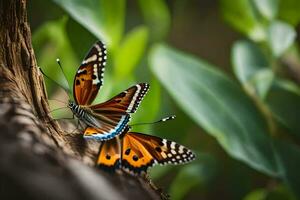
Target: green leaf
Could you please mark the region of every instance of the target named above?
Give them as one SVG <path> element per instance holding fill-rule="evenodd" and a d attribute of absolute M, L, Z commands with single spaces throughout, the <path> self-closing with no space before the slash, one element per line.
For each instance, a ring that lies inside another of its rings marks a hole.
<path fill-rule="evenodd" d="M 288 188 L 283 186 L 284 185 L 279 185 L 276 187 L 271 189 L 273 190 L 269 191 L 268 190 L 268 194 L 265 200 L 296 200 L 295 196 L 294 196 Z"/>
<path fill-rule="evenodd" d="M 232 57 L 233 69 L 235 74 L 246 90 L 251 93 L 255 93 L 263 99 L 264 99 L 272 84 L 274 77 L 273 71 L 269 68 L 269 64 L 263 53 L 261 51 L 254 43 L 247 41 L 238 41 L 233 45 L 232 52 Z"/>
<path fill-rule="evenodd" d="M 260 11 L 261 15 L 265 17 L 266 19 L 271 20 L 275 18 L 278 12 L 278 10 L 279 0 L 254 0 L 254 2 L 259 11 Z"/>
<path fill-rule="evenodd" d="M 174 181 L 172 182 L 170 190 L 170 197 L 175 200 L 185 199 L 184 198 L 186 194 L 193 188 L 197 186 L 199 189 L 199 185 L 201 185 L 201 176 L 204 172 L 200 173 L 201 167 L 195 164 L 189 164 L 181 169 L 179 173 L 177 175 Z"/>
<path fill-rule="evenodd" d="M 272 112 L 277 120 L 278 120 L 293 133 L 297 136 L 300 137 L 300 125 L 299 121 L 300 117 L 300 91 L 299 87 L 290 82 L 277 80 L 269 92 L 266 99 L 266 102 Z"/>
<path fill-rule="evenodd" d="M 244 200 L 265 200 L 267 196 L 267 192 L 268 193 L 265 189 L 257 189 L 257 190 L 250 192 L 252 193 L 247 194 L 245 198 L 242 199 Z"/>
<path fill-rule="evenodd" d="M 161 180 L 165 176 L 173 169 L 174 169 L 175 166 L 171 165 L 166 165 L 162 167 L 163 166 L 158 165 L 154 165 L 154 166 L 149 172 L 149 176 L 150 176 L 152 180 L 157 181 Z"/>
<path fill-rule="evenodd" d="M 292 45 L 296 38 L 296 33 L 292 26 L 284 22 L 280 21 L 274 21 L 270 26 L 268 30 L 268 39 L 269 45 L 272 51 L 274 56 L 278 57 L 280 56 Z"/>
<path fill-rule="evenodd" d="M 143 56 L 145 51 L 148 39 L 148 29 L 144 26 L 140 26 L 135 28 L 130 32 L 126 35 L 121 45 L 118 49 L 115 55 L 115 63 L 114 63 L 116 71 L 116 76 L 121 77 L 127 77 L 128 75 L 133 73 L 133 71 Z"/>
<path fill-rule="evenodd" d="M 34 46 L 38 64 L 47 75 L 58 82 L 65 87 L 68 88 L 68 84 L 65 82 L 65 78 L 58 65 L 55 58 L 60 58 L 62 64 L 69 84 L 71 87 L 76 70 L 79 65 L 79 63 L 70 45 L 68 38 L 66 34 L 66 28 L 67 18 L 63 17 L 62 19 L 57 20 L 48 22 L 39 28 L 37 30 L 33 35 L 33 46 Z M 50 91 L 50 96 L 54 92 L 54 88 L 58 86 L 53 83 L 54 82 L 48 81 L 48 91 Z M 73 89 L 69 88 L 71 91 Z M 45 80 L 47 81 L 47 77 Z"/>
<path fill-rule="evenodd" d="M 264 119 L 250 99 L 236 83 L 207 63 L 188 55 L 163 45 L 158 45 L 152 49 L 150 57 L 150 64 L 152 71 L 173 97 L 180 107 L 196 122 L 210 134 L 215 137 L 225 150 L 233 157 L 243 161 L 252 167 L 258 170 L 274 176 L 278 175 L 272 144 L 267 130 L 266 123 Z"/>
<path fill-rule="evenodd" d="M 263 69 L 259 71 L 252 77 L 251 82 L 252 87 L 254 88 L 257 95 L 258 96 L 262 99 L 265 99 L 274 81 L 275 77 L 275 76 L 272 70 L 267 68 L 268 69 Z"/>
<path fill-rule="evenodd" d="M 217 166 L 215 165 L 217 164 L 215 159 L 210 155 L 206 154 L 199 154 L 201 155 L 197 155 L 197 157 L 198 161 L 195 161 L 182 167 L 181 168 L 179 172 L 176 176 L 171 185 L 169 191 L 171 199 L 177 200 L 184 199 L 186 198 L 184 198 L 192 189 L 197 188 L 198 191 L 201 187 L 205 186 L 215 178 Z"/>
<path fill-rule="evenodd" d="M 118 84 L 114 82 L 114 80 L 112 76 L 108 72 L 108 70 L 106 70 L 104 76 L 104 83 L 102 88 L 101 86 L 101 91 L 99 91 L 99 94 L 98 94 L 93 102 L 93 104 L 95 104 L 107 101 L 109 99 L 118 94 L 124 90 L 128 88 L 126 86 L 125 89 L 123 84 L 123 87 L 117 90 L 114 90 L 115 88 Z M 109 67 L 111 66 L 107 66 L 105 67 Z"/>
<path fill-rule="evenodd" d="M 97 38 L 93 35 L 86 29 L 80 24 L 76 21 L 71 18 L 67 21 L 66 28 L 67 36 L 69 40 L 73 50 L 76 54 L 77 58 L 81 61 L 83 60 L 91 46 L 96 42 Z"/>
<path fill-rule="evenodd" d="M 52 0 L 55 2 L 67 11 L 72 17 L 75 20 L 97 37 L 97 38 L 102 40 L 108 45 L 111 50 L 114 50 L 117 45 L 120 41 L 122 37 L 124 27 L 125 11 L 125 0 L 84 0 L 86 1 L 78 0 Z"/>
<path fill-rule="evenodd" d="M 245 200 L 284 200 L 295 200 L 295 198 L 287 188 L 281 185 L 278 185 L 269 189 L 258 189 L 249 193 L 244 199 Z"/>
<path fill-rule="evenodd" d="M 224 20 L 237 30 L 245 34 L 252 39 L 256 41 L 260 41 L 264 40 L 266 36 L 265 33 L 263 26 L 258 21 L 250 1 L 248 0 L 234 0 L 236 1 L 228 0 L 221 0 L 220 3 L 221 10 Z"/>
<path fill-rule="evenodd" d="M 241 83 L 246 84 L 250 81 L 257 72 L 268 67 L 268 63 L 265 57 L 258 47 L 253 43 L 252 42 L 241 40 L 243 41 L 238 41 L 234 43 L 232 50 L 232 57 L 233 69 L 236 76 L 240 81 Z"/>
<path fill-rule="evenodd" d="M 300 20 L 300 11 L 299 13 L 300 7 L 300 1 L 298 0 L 282 0 L 280 1 L 279 12 L 279 18 L 289 23 L 294 26 L 298 25 Z"/>
<path fill-rule="evenodd" d="M 151 39 L 155 41 L 160 40 L 164 38 L 168 32 L 170 27 L 170 21 L 171 19 L 167 4 L 166 4 L 164 0 L 150 0 L 152 1 L 139 0 L 139 5 L 141 9 L 142 13 L 147 25 L 149 26 Z"/>
<path fill-rule="evenodd" d="M 300 192 L 299 188 L 300 184 L 300 176 L 299 172 L 300 162 L 300 150 L 299 146 L 285 142 L 281 140 L 277 140 L 279 141 L 275 141 L 274 146 L 276 151 L 277 159 L 277 164 L 279 168 L 281 176 L 285 182 L 292 190 L 297 197 L 300 198 Z"/>

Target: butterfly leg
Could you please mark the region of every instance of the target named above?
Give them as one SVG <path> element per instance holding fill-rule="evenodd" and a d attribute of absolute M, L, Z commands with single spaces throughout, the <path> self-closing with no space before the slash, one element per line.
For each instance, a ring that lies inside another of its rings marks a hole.
<path fill-rule="evenodd" d="M 71 134 L 75 133 L 76 130 L 79 130 L 79 126 L 82 130 L 82 127 L 80 123 L 80 120 L 77 119 L 77 124 L 75 128 L 71 133 Z M 74 118 L 74 115 L 73 116 Z"/>
<path fill-rule="evenodd" d="M 86 128 L 82 125 L 82 124 L 80 120 L 78 120 L 78 125 L 82 131 L 83 130 Z"/>

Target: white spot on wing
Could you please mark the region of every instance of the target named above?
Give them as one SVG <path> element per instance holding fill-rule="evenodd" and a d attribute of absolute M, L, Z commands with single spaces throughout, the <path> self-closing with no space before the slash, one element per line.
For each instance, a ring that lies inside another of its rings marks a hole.
<path fill-rule="evenodd" d="M 141 87 L 138 83 L 136 86 L 137 89 L 130 103 L 130 105 L 129 105 L 127 110 L 125 111 L 130 112 L 131 111 L 136 102 L 136 100 L 140 93 Z"/>
<path fill-rule="evenodd" d="M 183 146 L 179 146 L 179 151 L 177 151 L 181 154 L 184 153 L 184 147 Z"/>
<path fill-rule="evenodd" d="M 175 150 L 172 149 L 171 152 L 172 154 L 176 155 L 177 154 Z"/>
<path fill-rule="evenodd" d="M 95 85 L 99 83 L 100 81 L 99 82 L 98 71 L 97 64 L 94 64 L 93 67 L 93 75 L 96 76 L 96 79 L 93 79 L 92 83 Z"/>
<path fill-rule="evenodd" d="M 77 71 L 77 75 L 78 74 L 84 71 L 86 69 L 80 69 Z"/>
<path fill-rule="evenodd" d="M 97 44 L 95 44 L 95 48 L 96 48 L 98 52 L 101 52 L 101 47 Z"/>
<path fill-rule="evenodd" d="M 84 64 L 98 60 L 97 59 L 97 55 L 94 55 L 90 57 L 84 60 L 83 60 L 82 64 Z"/>
<path fill-rule="evenodd" d="M 167 156 L 165 152 L 161 152 L 162 157 L 165 159 L 167 158 Z"/>
<path fill-rule="evenodd" d="M 175 145 L 176 143 L 175 142 L 171 142 L 171 146 L 170 144 L 171 149 L 175 149 Z"/>
<path fill-rule="evenodd" d="M 165 139 L 163 139 L 162 142 L 164 146 L 167 146 L 167 140 Z"/>

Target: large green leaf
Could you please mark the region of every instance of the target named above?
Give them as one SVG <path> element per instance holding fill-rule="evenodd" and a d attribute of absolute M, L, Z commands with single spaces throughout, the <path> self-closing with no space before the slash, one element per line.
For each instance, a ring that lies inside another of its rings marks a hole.
<path fill-rule="evenodd" d="M 154 73 L 185 112 L 210 134 L 215 137 L 225 150 L 233 157 L 243 161 L 257 170 L 276 176 L 278 173 L 271 141 L 268 132 L 265 121 L 251 100 L 245 94 L 241 88 L 234 82 L 218 71 L 212 66 L 200 60 L 162 45 L 157 45 L 152 50 L 150 58 L 150 64 Z"/>
<path fill-rule="evenodd" d="M 78 0 L 52 0 L 54 1 L 63 8 L 79 23 L 87 29 L 92 33 L 99 39 L 104 40 L 110 48 L 110 50 L 114 50 L 117 45 L 120 41 L 122 37 L 124 27 L 125 11 L 125 0 L 84 0 L 86 1 Z"/>

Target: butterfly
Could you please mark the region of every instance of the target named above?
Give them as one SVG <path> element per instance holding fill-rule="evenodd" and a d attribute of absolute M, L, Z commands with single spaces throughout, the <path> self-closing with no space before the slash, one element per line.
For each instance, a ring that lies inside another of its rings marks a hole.
<path fill-rule="evenodd" d="M 119 136 L 107 141 L 101 143 L 99 151 L 98 158 L 96 162 L 96 166 L 102 169 L 109 171 L 114 171 L 118 169 L 122 169 L 132 174 L 139 174 L 146 173 L 149 168 L 156 164 L 164 165 L 167 164 L 181 164 L 189 162 L 195 159 L 195 154 L 190 150 L 182 145 L 172 141 L 155 136 L 145 134 L 136 132 L 130 132 L 130 126 L 126 126 L 125 131 Z"/>
<path fill-rule="evenodd" d="M 125 128 L 130 120 L 130 114 L 135 112 L 143 98 L 149 89 L 149 85 L 146 83 L 140 83 L 133 86 L 122 92 L 104 103 L 93 105 L 92 104 L 100 89 L 103 84 L 103 76 L 105 68 L 107 56 L 106 55 L 106 47 L 101 41 L 97 41 L 93 46 L 85 57 L 77 71 L 74 78 L 73 89 L 73 93 L 74 101 L 69 100 L 68 106 L 77 118 L 86 125 L 84 132 L 84 138 L 89 139 L 96 139 L 100 141 L 108 140 L 123 132 Z"/>

